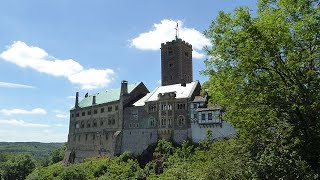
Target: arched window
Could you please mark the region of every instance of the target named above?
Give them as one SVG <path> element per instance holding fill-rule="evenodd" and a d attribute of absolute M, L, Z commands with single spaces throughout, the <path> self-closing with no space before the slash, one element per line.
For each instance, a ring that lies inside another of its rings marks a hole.
<path fill-rule="evenodd" d="M 185 119 L 183 115 L 179 115 L 178 118 L 178 125 L 181 126 L 185 124 Z"/>
<path fill-rule="evenodd" d="M 155 127 L 155 118 L 154 117 L 150 117 L 149 123 L 150 121 L 150 127 Z"/>

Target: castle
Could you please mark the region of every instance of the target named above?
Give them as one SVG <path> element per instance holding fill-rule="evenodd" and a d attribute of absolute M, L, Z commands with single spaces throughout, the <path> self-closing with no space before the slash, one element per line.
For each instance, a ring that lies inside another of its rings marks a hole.
<path fill-rule="evenodd" d="M 141 153 L 151 144 L 155 143 L 159 139 L 172 140 L 179 143 L 189 138 L 196 142 L 198 142 L 205 137 L 208 129 L 212 130 L 214 138 L 230 137 L 236 133 L 235 129 L 228 123 L 222 119 L 223 110 L 219 107 L 208 107 L 208 96 L 200 97 L 201 85 L 198 81 L 193 81 L 192 64 L 192 46 L 181 39 L 177 37 L 172 42 L 161 43 L 161 85 L 151 92 L 147 88 L 142 82 L 134 84 L 130 84 L 126 81 L 121 81 L 121 88 L 102 92 L 94 95 L 87 95 L 79 102 L 79 94 L 76 93 L 75 107 L 70 110 L 70 121 L 68 139 L 68 147 L 64 159 L 64 164 L 82 162 L 85 158 L 105 155 L 112 156 L 123 153 L 125 151 L 129 151 L 137 155 Z"/>

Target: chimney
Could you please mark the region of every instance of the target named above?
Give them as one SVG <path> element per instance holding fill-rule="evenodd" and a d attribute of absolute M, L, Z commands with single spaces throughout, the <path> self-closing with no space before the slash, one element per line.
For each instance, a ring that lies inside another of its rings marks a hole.
<path fill-rule="evenodd" d="M 128 94 L 128 82 L 124 80 L 121 82 L 121 96 L 124 95 Z"/>
<path fill-rule="evenodd" d="M 79 92 L 76 92 L 76 97 L 75 104 L 75 108 L 76 108 L 80 107 L 78 106 L 79 98 Z"/>
<path fill-rule="evenodd" d="M 96 104 L 96 96 L 94 95 L 93 94 L 92 105 Z"/>

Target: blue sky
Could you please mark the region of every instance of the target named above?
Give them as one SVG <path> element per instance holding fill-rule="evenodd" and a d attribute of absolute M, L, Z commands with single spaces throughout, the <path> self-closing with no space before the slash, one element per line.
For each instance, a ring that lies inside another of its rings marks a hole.
<path fill-rule="evenodd" d="M 82 96 L 87 92 L 91 94 L 110 89 L 119 88 L 121 80 L 126 80 L 130 83 L 143 82 L 151 92 L 158 85 L 161 76 L 160 61 L 160 43 L 174 39 L 176 22 L 178 22 L 180 37 L 193 45 L 193 60 L 194 80 L 206 81 L 208 78 L 199 74 L 199 71 L 204 69 L 205 54 L 202 50 L 203 46 L 211 44 L 201 33 L 207 29 L 220 10 L 231 12 L 235 7 L 245 5 L 255 10 L 255 0 L 211 0 L 185 1 L 181 0 L 143 1 L 118 1 L 96 0 L 89 1 L 79 0 L 56 0 L 52 1 L 30 0 L 1 0 L 0 5 L 0 141 L 29 141 L 52 142 L 65 142 L 67 138 L 69 121 L 69 110 L 74 104 L 74 98 L 75 92 L 79 91 Z"/>

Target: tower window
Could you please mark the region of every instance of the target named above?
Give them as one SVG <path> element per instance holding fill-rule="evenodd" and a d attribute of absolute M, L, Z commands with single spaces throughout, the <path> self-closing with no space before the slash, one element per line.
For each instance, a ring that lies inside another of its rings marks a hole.
<path fill-rule="evenodd" d="M 185 56 L 188 57 L 189 57 L 189 53 L 187 52 L 185 52 Z"/>
<path fill-rule="evenodd" d="M 180 115 L 178 119 L 178 125 L 181 126 L 185 124 L 185 120 L 184 116 Z"/>
<path fill-rule="evenodd" d="M 173 64 L 171 63 L 170 62 L 169 67 L 173 67 Z"/>
<path fill-rule="evenodd" d="M 111 112 L 112 110 L 112 106 L 109 106 L 108 108 L 108 112 Z"/>
<path fill-rule="evenodd" d="M 173 51 L 171 47 L 168 47 L 168 55 L 173 55 Z"/>

